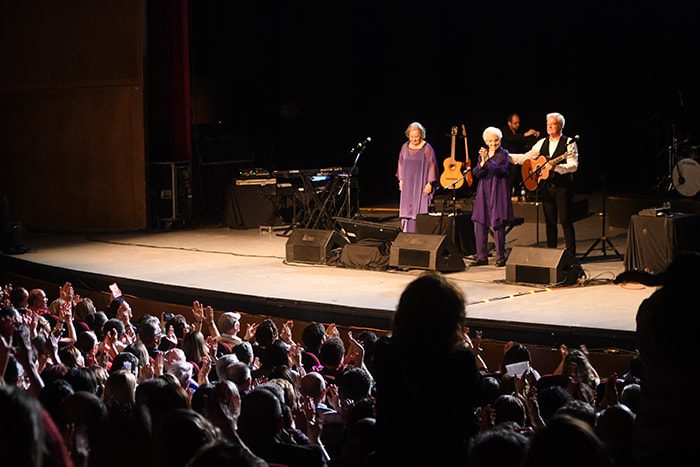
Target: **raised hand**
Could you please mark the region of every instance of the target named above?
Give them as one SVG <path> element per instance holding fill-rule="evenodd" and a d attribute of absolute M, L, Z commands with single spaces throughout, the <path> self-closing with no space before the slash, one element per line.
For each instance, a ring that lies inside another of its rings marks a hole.
<path fill-rule="evenodd" d="M 196 322 L 201 323 L 204 319 L 204 307 L 199 301 L 195 300 L 193 303 L 192 313 Z"/>
<path fill-rule="evenodd" d="M 290 345 L 295 345 L 292 337 L 292 328 L 295 323 L 291 320 L 287 320 L 282 326 L 280 333 L 280 338 L 286 343 Z"/>
<path fill-rule="evenodd" d="M 352 331 L 348 331 L 347 336 L 350 343 L 344 361 L 345 364 L 349 364 L 356 367 L 361 368 L 363 367 L 365 351 L 363 345 L 353 337 Z"/>
<path fill-rule="evenodd" d="M 326 338 L 329 339 L 333 337 L 340 337 L 340 334 L 335 323 L 330 323 L 326 329 Z"/>
<path fill-rule="evenodd" d="M 249 341 L 250 341 L 254 338 L 256 329 L 259 325 L 259 323 L 247 323 L 246 325 L 246 329 L 244 337 L 244 340 Z"/>
<path fill-rule="evenodd" d="M 59 292 L 59 295 L 61 299 L 68 303 L 72 303 L 73 302 L 74 294 L 74 290 L 71 283 L 70 282 L 66 282 L 61 288 Z"/>

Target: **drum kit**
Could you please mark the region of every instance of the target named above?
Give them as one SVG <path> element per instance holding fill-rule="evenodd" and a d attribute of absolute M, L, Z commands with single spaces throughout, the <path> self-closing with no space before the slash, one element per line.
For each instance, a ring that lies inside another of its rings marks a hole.
<path fill-rule="evenodd" d="M 662 187 L 669 191 L 675 190 L 679 194 L 686 197 L 695 197 L 700 191 L 700 145 L 688 145 L 688 139 L 677 143 L 674 138 L 673 144 L 668 149 L 668 173 L 662 179 L 657 186 Z"/>

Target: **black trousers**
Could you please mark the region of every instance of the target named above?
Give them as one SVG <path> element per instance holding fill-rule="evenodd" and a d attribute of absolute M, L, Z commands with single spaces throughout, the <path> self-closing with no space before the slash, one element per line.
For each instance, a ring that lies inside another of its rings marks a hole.
<path fill-rule="evenodd" d="M 574 230 L 573 222 L 570 216 L 573 196 L 573 191 L 570 184 L 558 185 L 548 181 L 541 190 L 541 195 L 546 226 L 547 247 L 556 249 L 558 236 L 557 221 L 559 220 L 562 226 L 567 250 L 575 257 L 576 251 L 575 231 Z"/>

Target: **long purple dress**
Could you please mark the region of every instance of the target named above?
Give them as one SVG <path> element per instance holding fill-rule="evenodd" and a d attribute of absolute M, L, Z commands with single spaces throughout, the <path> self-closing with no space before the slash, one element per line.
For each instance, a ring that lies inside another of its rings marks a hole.
<path fill-rule="evenodd" d="M 486 246 L 488 235 L 487 229 L 490 227 L 494 229 L 497 254 L 499 259 L 505 259 L 505 230 L 504 222 L 511 218 L 513 214 L 509 183 L 509 152 L 500 146 L 493 156 L 486 161 L 483 167 L 478 163 L 473 169 L 473 175 L 479 181 L 472 216 L 474 224 L 478 259 L 485 259 L 487 255 Z"/>
<path fill-rule="evenodd" d="M 433 196 L 433 191 L 429 196 L 423 193 L 425 186 L 429 183 L 435 183 L 438 179 L 437 163 L 435 151 L 427 141 L 421 149 L 410 149 L 407 141 L 402 147 L 400 151 L 396 176 L 402 183 L 402 188 L 400 196 L 400 216 L 404 232 L 415 232 L 415 221 L 417 214 L 426 213 Z"/>

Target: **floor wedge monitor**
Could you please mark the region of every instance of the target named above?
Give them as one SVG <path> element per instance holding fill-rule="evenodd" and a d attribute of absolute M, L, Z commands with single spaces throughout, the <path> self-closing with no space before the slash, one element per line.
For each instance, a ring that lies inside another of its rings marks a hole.
<path fill-rule="evenodd" d="M 333 251 L 338 248 L 341 248 L 348 243 L 342 236 L 335 231 L 329 230 L 305 229 L 294 229 L 291 233 L 286 244 L 286 262 L 293 262 L 315 264 L 326 264 Z"/>
<path fill-rule="evenodd" d="M 567 279 L 567 275 L 574 264 L 574 259 L 570 253 L 563 249 L 528 247 L 514 246 L 506 263 L 506 282 L 515 283 L 546 284 L 563 284 Z"/>
<path fill-rule="evenodd" d="M 399 233 L 391 246 L 389 266 L 408 269 L 412 268 L 447 272 L 461 271 L 466 269 L 462 254 L 455 244 L 445 235 L 435 235 L 408 233 Z"/>

